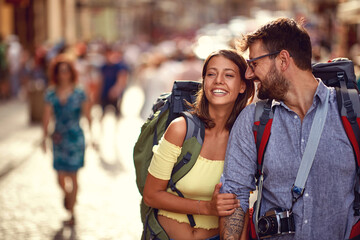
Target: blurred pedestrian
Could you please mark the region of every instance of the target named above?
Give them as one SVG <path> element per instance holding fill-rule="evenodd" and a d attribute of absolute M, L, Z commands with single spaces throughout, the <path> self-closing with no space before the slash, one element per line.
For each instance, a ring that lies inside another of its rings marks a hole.
<path fill-rule="evenodd" d="M 84 91 L 76 86 L 77 82 L 77 75 L 73 63 L 61 55 L 54 59 L 50 67 L 49 73 L 51 85 L 47 90 L 45 96 L 45 105 L 43 119 L 43 128 L 44 134 L 43 147 L 46 152 L 46 139 L 48 135 L 48 127 L 51 116 L 55 117 L 55 129 L 51 136 L 53 144 L 53 167 L 57 172 L 58 178 L 58 182 L 64 194 L 64 207 L 68 210 L 71 215 L 70 219 L 64 223 L 70 225 L 75 224 L 74 208 L 78 190 L 77 173 L 79 169 L 84 166 L 85 139 L 83 131 L 79 124 L 81 114 L 84 114 L 88 120 L 90 129 L 91 129 L 91 121 L 89 104 Z"/>
<path fill-rule="evenodd" d="M 0 99 L 4 98 L 8 98 L 10 96 L 8 84 L 8 66 L 6 53 L 7 51 L 7 47 L 5 43 L 4 41 L 3 43 L 3 38 L 1 34 L 0 35 Z"/>
<path fill-rule="evenodd" d="M 121 60 L 121 53 L 117 52 L 110 48 L 106 49 L 106 62 L 101 68 L 102 79 L 101 104 L 103 111 L 103 115 L 107 106 L 113 106 L 115 110 L 116 116 L 119 117 L 121 113 L 120 112 L 120 107 L 119 107 L 122 96 L 128 81 L 128 68 L 126 64 Z"/>
<path fill-rule="evenodd" d="M 8 46 L 7 49 L 7 60 L 9 68 L 9 77 L 11 86 L 11 90 L 12 96 L 17 97 L 18 93 L 20 89 L 20 72 L 21 66 L 22 48 L 21 44 L 20 44 L 18 36 L 14 35 L 9 35 L 7 41 Z"/>
<path fill-rule="evenodd" d="M 172 59 L 168 58 L 163 52 L 155 51 L 147 56 L 146 62 L 146 66 L 142 69 L 142 73 L 138 76 L 145 94 L 145 99 L 144 104 L 142 108 L 141 115 L 142 118 L 145 119 L 151 114 L 151 108 L 153 104 L 162 93 L 169 92 L 171 91 L 176 76 L 178 75 L 181 68 L 181 63 Z"/>

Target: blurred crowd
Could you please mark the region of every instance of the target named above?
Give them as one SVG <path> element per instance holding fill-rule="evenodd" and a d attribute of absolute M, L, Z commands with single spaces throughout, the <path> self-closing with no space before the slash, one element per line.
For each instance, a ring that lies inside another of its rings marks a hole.
<path fill-rule="evenodd" d="M 60 54 L 67 54 L 73 61 L 78 74 L 78 83 L 85 91 L 92 105 L 99 104 L 104 108 L 107 104 L 114 105 L 118 111 L 121 103 L 121 97 L 127 87 L 133 84 L 140 86 L 143 91 L 145 98 L 141 113 L 141 117 L 145 119 L 150 115 L 152 105 L 161 93 L 170 91 L 174 80 L 200 80 L 203 60 L 201 56 L 196 51 L 195 47 L 199 45 L 201 38 L 176 36 L 159 42 L 155 44 L 150 42 L 146 37 L 142 36 L 132 42 L 125 43 L 123 42 L 107 43 L 103 40 L 99 39 L 86 42 L 80 42 L 70 45 L 64 41 L 60 41 L 55 44 L 45 43 L 30 51 L 22 47 L 17 36 L 11 35 L 3 39 L 0 35 L 0 100 L 15 98 L 26 99 L 30 104 L 31 121 L 40 121 L 41 117 L 44 91 L 49 86 L 48 67 L 53 59 Z M 109 80 L 109 74 L 115 74 L 119 72 L 126 72 L 126 76 L 123 76 L 122 85 L 115 93 L 117 98 L 115 104 L 106 100 L 106 94 L 114 94 L 109 91 L 115 80 Z M 314 44 L 314 61 L 323 61 L 332 55 L 328 53 L 324 54 L 316 47 L 320 44 Z M 359 67 L 355 65 L 357 77 L 359 77 Z M 350 53 L 358 52 L 358 49 L 353 48 Z M 317 34 L 312 33 L 315 43 Z M 352 56 L 343 56 L 352 59 Z M 310 27 L 309 32 L 313 33 Z M 230 41 L 229 45 L 234 44 Z"/>
<path fill-rule="evenodd" d="M 152 44 L 144 38 L 131 43 L 115 43 L 109 44 L 102 40 L 97 40 L 86 42 L 78 42 L 72 45 L 68 45 L 63 40 L 53 45 L 46 43 L 37 47 L 32 53 L 28 50 L 23 48 L 17 36 L 12 35 L 0 40 L 0 100 L 16 98 L 25 99 L 32 103 L 32 109 L 41 108 L 44 90 L 49 86 L 48 68 L 52 60 L 60 54 L 64 54 L 73 60 L 78 74 L 78 85 L 84 89 L 92 104 L 107 105 L 105 94 L 111 94 L 109 90 L 114 82 L 108 79 L 112 73 L 116 75 L 122 71 L 127 72 L 123 85 L 116 94 L 120 104 L 122 94 L 127 87 L 133 84 L 140 86 L 143 90 L 145 98 L 143 109 L 141 115 L 144 119 L 149 115 L 152 104 L 161 93 L 171 90 L 173 81 L 178 79 L 185 80 L 199 80 L 201 76 L 202 61 L 193 53 L 193 39 L 179 37 Z M 40 117 L 40 110 L 38 116 L 32 116 L 32 120 L 37 121 Z"/>

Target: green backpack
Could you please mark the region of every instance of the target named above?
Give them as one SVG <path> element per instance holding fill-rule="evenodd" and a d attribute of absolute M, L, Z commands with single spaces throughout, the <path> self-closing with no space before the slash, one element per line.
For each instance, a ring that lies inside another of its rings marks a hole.
<path fill-rule="evenodd" d="M 134 148 L 133 155 L 136 174 L 136 181 L 139 192 L 142 196 L 149 166 L 153 155 L 152 149 L 154 145 L 157 145 L 171 121 L 177 117 L 182 116 L 186 119 L 187 131 L 185 139 L 183 144 L 181 153 L 174 166 L 168 186 L 181 197 L 185 196 L 177 189 L 175 185 L 182 177 L 188 173 L 195 163 L 200 153 L 205 133 L 205 127 L 201 120 L 197 117 L 185 111 L 186 107 L 185 100 L 191 103 L 195 101 L 197 92 L 201 83 L 193 81 L 175 81 L 173 87 L 172 92 L 161 95 L 153 106 L 153 113 L 143 125 L 139 136 Z M 157 210 L 146 205 L 142 199 L 140 204 L 141 218 L 143 225 L 143 232 L 142 239 L 169 239 L 166 233 L 157 220 Z M 196 226 L 192 215 L 187 215 L 191 226 Z"/>

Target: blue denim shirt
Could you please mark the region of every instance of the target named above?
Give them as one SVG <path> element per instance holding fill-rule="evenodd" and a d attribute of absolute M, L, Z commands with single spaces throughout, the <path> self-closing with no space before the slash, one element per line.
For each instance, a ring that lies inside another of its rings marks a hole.
<path fill-rule="evenodd" d="M 354 154 L 350 143 L 343 127 L 337 105 L 335 88 L 330 88 L 329 110 L 315 158 L 306 183 L 304 195 L 294 204 L 293 209 L 296 227 L 296 234 L 279 237 L 279 239 L 299 239 L 303 240 L 314 239 L 348 239 L 352 226 L 358 218 L 353 216 L 354 186 L 356 179 L 356 167 Z M 294 183 L 306 145 L 316 110 L 321 101 L 325 101 L 327 87 L 319 79 L 319 84 L 310 108 L 302 122 L 297 114 L 286 106 L 283 102 L 273 101 L 272 107 L 276 107 L 270 136 L 264 158 L 263 166 L 264 174 L 263 193 L 260 212 L 260 216 L 273 207 L 291 208 L 292 202 L 291 188 Z M 240 200 L 242 209 L 246 211 L 249 206 L 249 192 L 255 190 L 254 175 L 256 171 L 257 156 L 253 130 L 255 104 L 252 104 L 244 109 L 236 120 L 230 135 L 225 161 L 224 171 L 221 180 L 223 184 L 221 192 L 230 192 L 236 194 Z"/>

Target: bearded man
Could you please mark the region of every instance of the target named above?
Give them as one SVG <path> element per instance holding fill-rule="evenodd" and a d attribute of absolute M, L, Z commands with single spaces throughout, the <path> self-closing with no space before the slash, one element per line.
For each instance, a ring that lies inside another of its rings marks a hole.
<path fill-rule="evenodd" d="M 292 215 L 295 231 L 285 231 L 280 229 L 281 234 L 270 234 L 265 238 L 282 240 L 293 239 L 297 240 L 312 239 L 348 239 L 353 225 L 359 217 L 354 216 L 353 204 L 354 200 L 354 188 L 356 180 L 356 171 L 355 158 L 352 147 L 343 127 L 338 109 L 335 88 L 327 87 L 320 79 L 313 77 L 311 64 L 312 52 L 310 37 L 303 26 L 292 19 L 286 18 L 279 18 L 263 26 L 256 31 L 243 37 L 240 46 L 242 51 L 249 49 L 249 57 L 246 78 L 251 79 L 258 82 L 258 99 L 273 99 L 271 106 L 274 115 L 271 129 L 271 133 L 263 159 L 263 181 L 262 198 L 259 211 L 259 216 L 263 216 L 274 208 Z M 221 192 L 236 194 L 241 206 L 231 215 L 220 219 L 220 230 L 222 239 L 239 239 L 244 226 L 245 214 L 249 207 L 249 195 L 256 187 L 254 178 L 257 170 L 257 151 L 254 139 L 253 128 L 255 117 L 255 105 L 253 104 L 245 108 L 238 117 L 232 129 L 226 155 L 223 175 L 221 181 L 223 185 Z M 309 137 L 311 128 L 317 109 L 323 105 L 328 107 L 324 126 L 310 171 L 307 178 L 304 193 L 297 201 L 293 201 L 292 189 Z M 273 227 L 270 221 L 259 228 Z M 280 224 L 289 224 L 289 222 L 281 222 Z M 260 223 L 255 221 L 255 225 Z"/>

